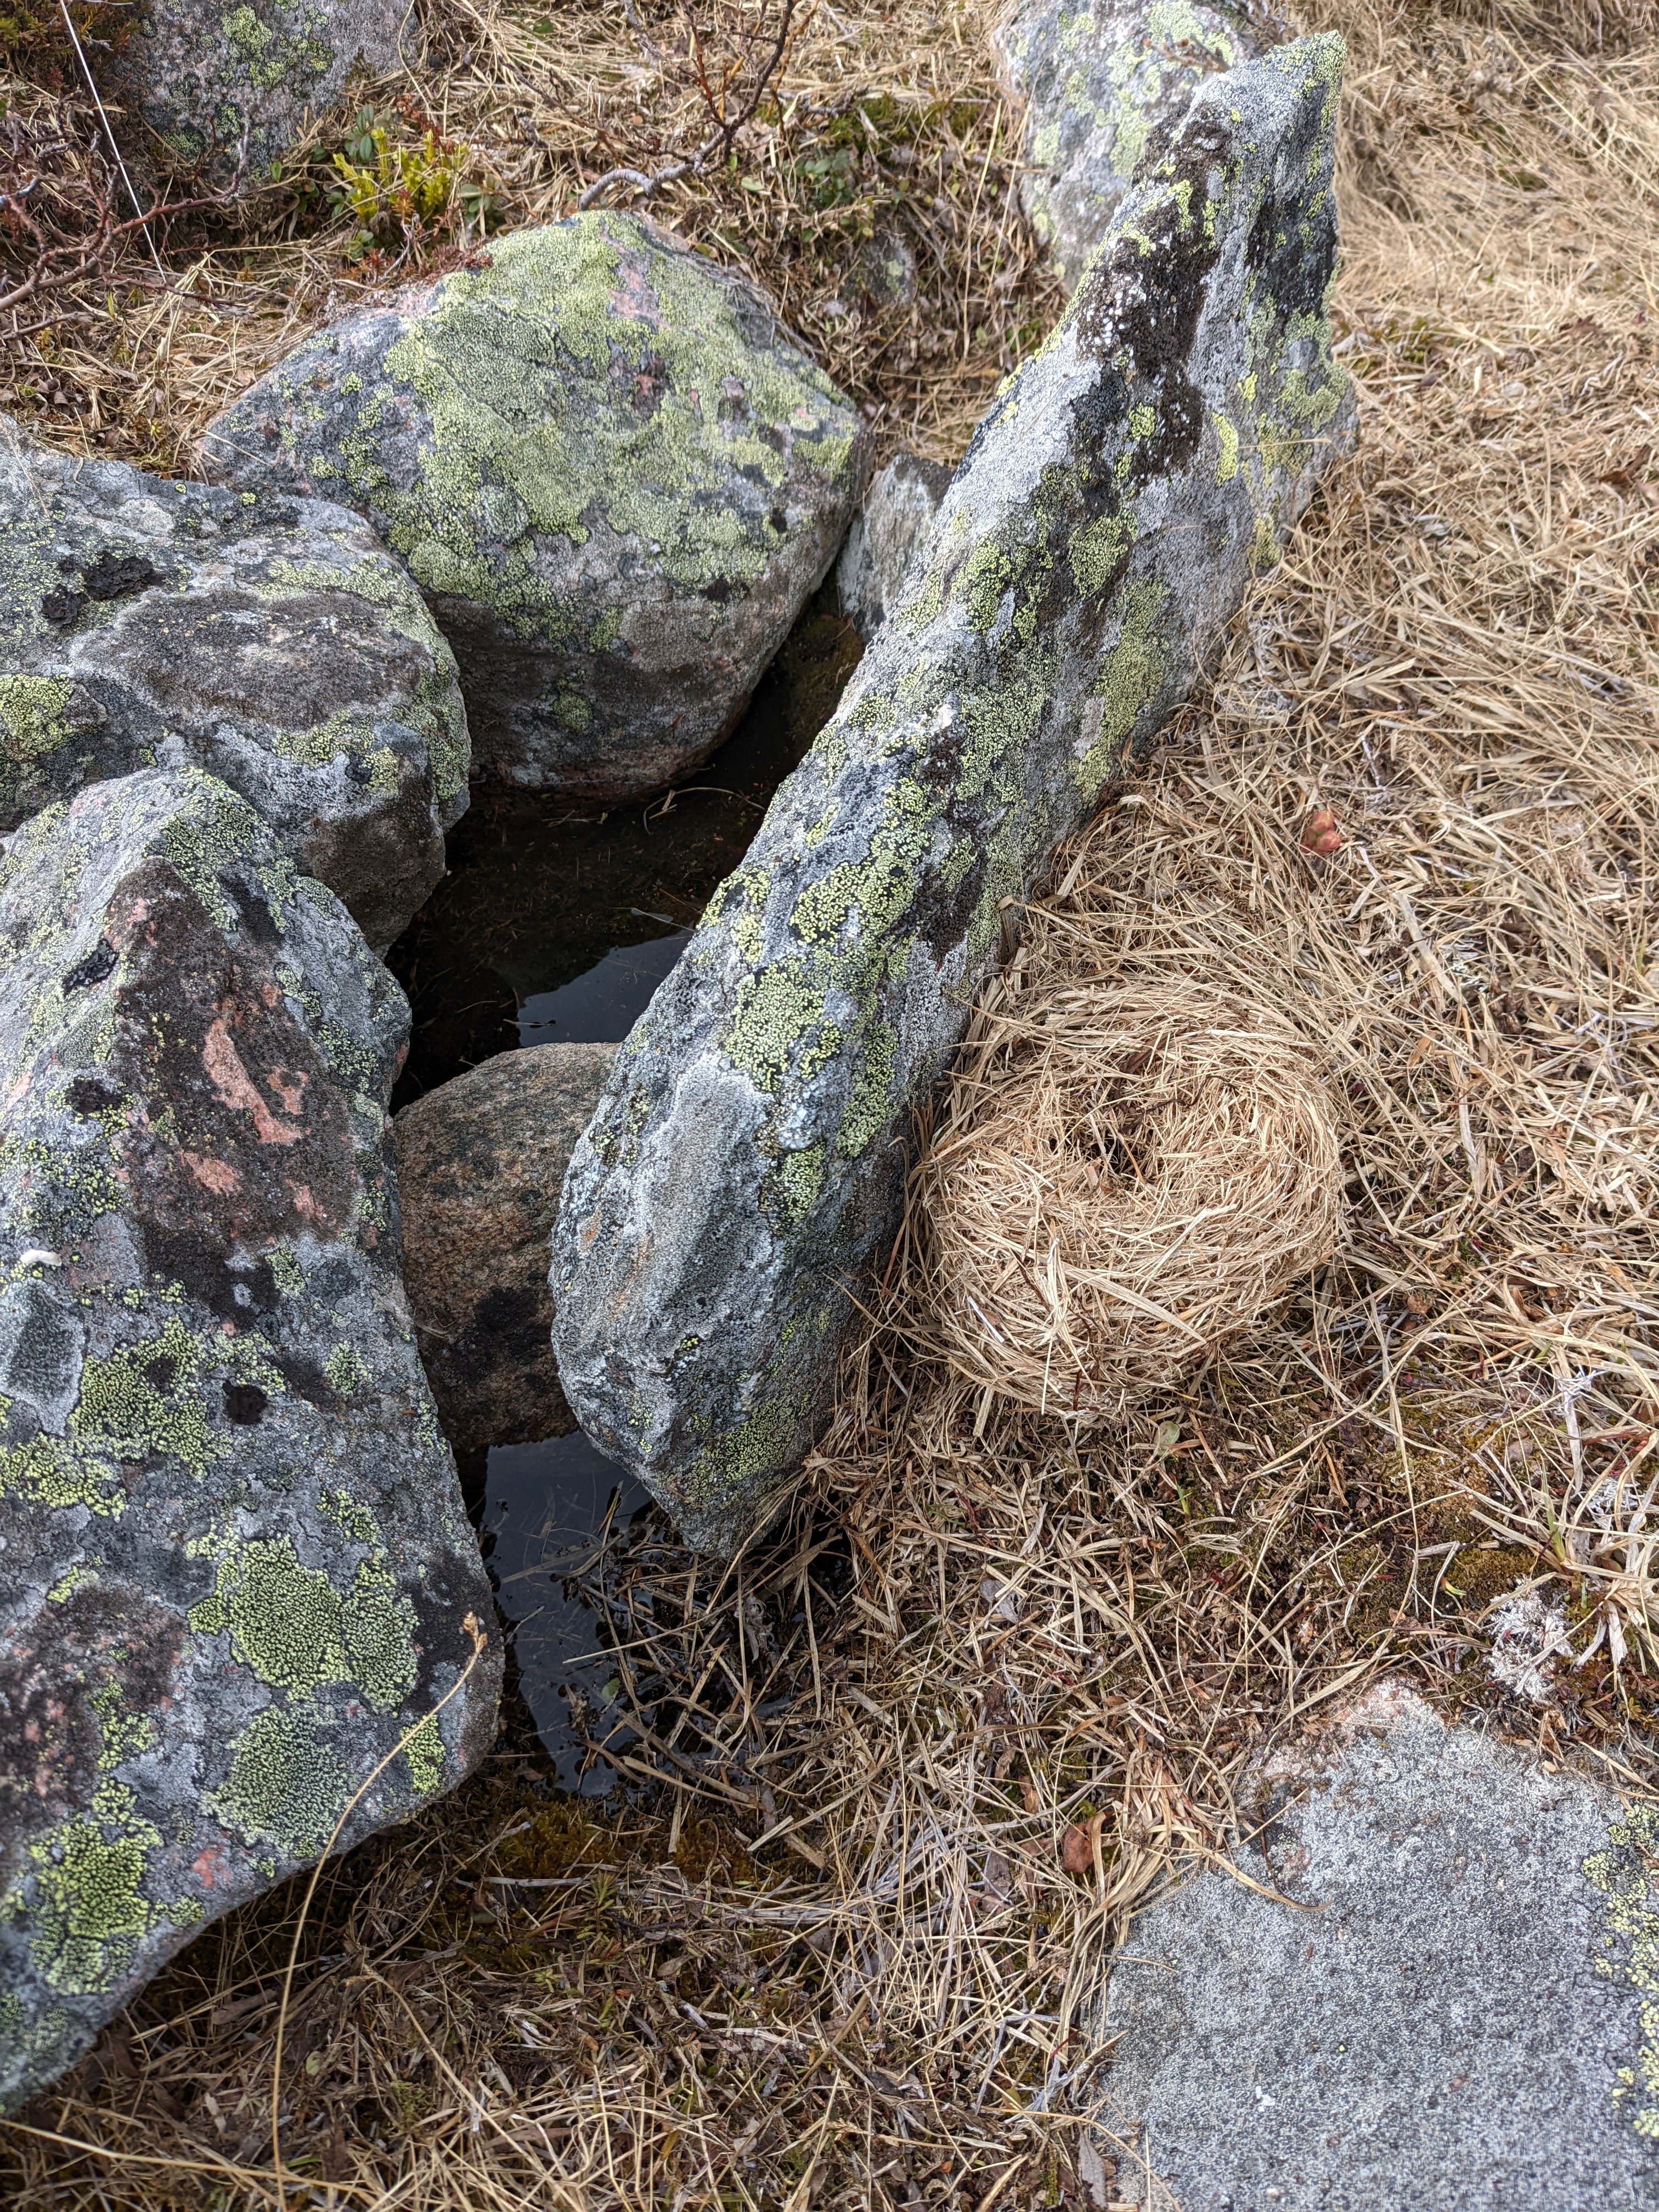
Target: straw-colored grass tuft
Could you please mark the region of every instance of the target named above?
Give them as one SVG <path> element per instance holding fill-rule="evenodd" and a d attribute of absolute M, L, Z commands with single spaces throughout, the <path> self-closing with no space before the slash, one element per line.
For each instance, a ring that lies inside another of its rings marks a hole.
<path fill-rule="evenodd" d="M 1280 1015 L 1192 980 L 1055 984 L 1026 992 L 1018 963 L 988 998 L 952 1085 L 940 1134 L 919 1170 L 932 1262 L 931 1299 L 945 1358 L 960 1374 L 1020 1404 L 1090 1421 L 1119 1418 L 1249 1329 L 1294 1283 L 1329 1258 L 1338 1239 L 1343 1171 L 1333 1104 L 1314 1048 Z"/>

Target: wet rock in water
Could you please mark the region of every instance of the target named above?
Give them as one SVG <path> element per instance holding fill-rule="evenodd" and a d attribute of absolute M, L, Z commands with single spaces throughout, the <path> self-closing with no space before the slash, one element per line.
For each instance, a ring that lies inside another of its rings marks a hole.
<path fill-rule="evenodd" d="M 232 492 L 161 479 L 122 463 L 51 453 L 0 422 L 0 830 L 93 781 L 146 767 L 203 766 L 239 790 L 269 823 L 298 866 L 338 893 L 378 950 L 398 934 L 444 873 L 445 835 L 467 805 L 469 746 L 453 657 L 409 578 L 356 515 L 323 501 Z"/>
<path fill-rule="evenodd" d="M 913 566 L 925 550 L 933 520 L 951 480 L 950 469 L 904 451 L 895 456 L 873 478 L 837 562 L 836 581 L 842 610 L 867 641 L 879 627 L 890 606 L 896 604 Z"/>
<path fill-rule="evenodd" d="M 1448 1727 L 1403 1685 L 1381 1684 L 1320 1742 L 1274 1756 L 1239 1795 L 1241 1826 L 1255 1838 L 1156 1904 L 1133 1923 L 1096 2026 L 1114 2055 L 1101 2079 L 1097 2142 L 1116 2162 L 1115 2201 L 1208 2212 L 1247 2206 L 1358 2212 L 1404 2205 L 1441 2212 L 1546 2203 L 1570 2212 L 1659 2202 L 1659 2062 L 1651 1993 L 1659 1961 L 1658 1815 L 1571 1771 L 1554 1771 L 1467 1727 Z"/>
<path fill-rule="evenodd" d="M 222 415 L 204 443 L 208 471 L 233 484 L 311 490 L 357 506 L 408 564 L 457 653 L 478 775 L 605 801 L 652 793 L 707 758 L 737 720 L 756 682 L 833 559 L 863 487 L 869 438 L 857 411 L 808 358 L 760 291 L 639 218 L 605 211 L 498 239 L 468 267 L 329 326 Z"/>
<path fill-rule="evenodd" d="M 128 149 L 140 162 L 200 171 L 208 185 L 222 189 L 238 180 L 248 191 L 269 181 L 270 164 L 300 136 L 308 117 L 335 102 L 360 62 L 377 76 L 396 67 L 401 59 L 401 34 L 410 13 L 406 0 L 244 0 L 227 9 L 220 0 L 142 0 L 131 35 L 106 52 L 94 47 L 101 86 L 142 128 L 131 133 Z"/>
<path fill-rule="evenodd" d="M 764 1514 L 823 1418 L 860 1272 L 894 1228 L 911 1111 L 945 1066 L 1000 946 L 1005 915 L 1212 657 L 1245 588 L 1352 428 L 1352 395 L 1331 355 L 1324 303 L 1336 250 L 1330 164 L 1344 47 L 1332 36 L 1302 41 L 1202 87 L 1162 160 L 1145 173 L 1055 335 L 1008 383 L 979 429 L 934 523 L 927 566 L 877 636 L 814 750 L 780 789 L 743 865 L 721 886 L 678 966 L 624 1045 L 592 1127 L 575 1148 L 552 1239 L 556 1351 L 568 1401 L 598 1448 L 647 1482 L 694 1543 L 728 1550 Z"/>
<path fill-rule="evenodd" d="M 446 1432 L 457 1450 L 532 1442 L 569 1432 L 575 1426 L 560 1387 L 550 1339 L 553 1308 L 547 1278 L 547 1241 L 570 1152 L 599 1100 L 617 1050 L 612 1044 L 556 1042 L 501 1054 L 425 1094 L 396 1115 L 393 1128 L 404 1228 L 404 1273 L 421 1354 Z"/>
<path fill-rule="evenodd" d="M 1037 239 L 1048 248 L 1066 290 L 1073 289 L 1107 231 L 1154 136 L 1178 122 L 1203 79 L 1257 55 L 1261 45 L 1242 9 L 1216 8 L 1197 0 L 1146 0 L 1115 8 L 1105 0 L 1074 11 L 1051 0 L 1028 0 L 993 36 L 993 50 L 1007 94 L 1024 112 L 1021 202 Z"/>
<path fill-rule="evenodd" d="M 354 1794 L 409 1729 L 416 1731 L 350 1814 L 347 1843 L 414 1812 L 473 1766 L 493 1735 L 500 1660 L 495 1643 L 439 1714 L 475 1649 L 465 1616 L 490 1620 L 490 1592 L 417 1357 L 398 1273 L 398 1228 L 386 1101 L 407 1038 L 406 1002 L 333 893 L 301 876 L 248 805 L 220 781 L 191 769 L 100 781 L 15 832 L 0 872 L 0 2106 L 17 2104 L 58 2074 L 197 1928 L 318 1856 Z"/>

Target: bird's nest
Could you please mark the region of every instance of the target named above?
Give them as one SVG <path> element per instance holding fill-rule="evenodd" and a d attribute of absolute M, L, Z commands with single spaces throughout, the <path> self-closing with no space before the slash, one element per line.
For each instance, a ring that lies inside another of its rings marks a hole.
<path fill-rule="evenodd" d="M 985 1015 L 953 1085 L 939 1137 L 919 1170 L 942 1349 L 963 1375 L 1017 1402 L 1092 1422 L 1159 1393 L 1254 1321 L 1333 1253 L 1338 1239 L 1343 1173 L 1332 1099 L 1316 1051 L 1273 1012 L 1188 979 L 1049 984 L 1021 992 L 1016 975 Z"/>

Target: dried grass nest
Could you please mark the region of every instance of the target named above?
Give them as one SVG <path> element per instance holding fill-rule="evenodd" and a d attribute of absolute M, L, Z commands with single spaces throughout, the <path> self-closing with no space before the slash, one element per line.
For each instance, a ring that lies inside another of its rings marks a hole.
<path fill-rule="evenodd" d="M 988 1005 L 956 1073 L 937 1137 L 919 1169 L 936 1325 L 949 1362 L 967 1377 L 1025 1406 L 1093 1421 L 1119 1417 L 1130 1404 L 1158 1393 L 1250 1325 L 1300 1278 L 1330 1257 L 1338 1242 L 1343 1180 L 1337 1121 L 1318 1053 L 1282 1016 L 1192 981 L 1048 983 Z"/>

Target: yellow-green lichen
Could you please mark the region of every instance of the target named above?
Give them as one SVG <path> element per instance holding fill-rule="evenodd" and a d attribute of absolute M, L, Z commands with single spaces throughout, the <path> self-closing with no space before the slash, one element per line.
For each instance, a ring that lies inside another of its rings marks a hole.
<path fill-rule="evenodd" d="M 324 1365 L 324 1373 L 331 1388 L 343 1398 L 352 1397 L 371 1380 L 371 1371 L 358 1349 L 348 1340 L 343 1340 L 335 1346 Z"/>
<path fill-rule="evenodd" d="M 289 1537 L 257 1539 L 234 1546 L 219 1563 L 214 1590 L 189 1613 L 190 1627 L 200 1635 L 228 1632 L 235 1656 L 268 1686 L 301 1695 L 334 1684 L 353 1684 L 378 1711 L 398 1705 L 417 1679 L 414 1609 L 378 1558 L 362 1562 L 347 1591 L 338 1592 L 325 1571 L 305 1567 Z"/>
<path fill-rule="evenodd" d="M 325 1847 L 349 1797 L 349 1778 L 344 1764 L 320 1733 L 314 1711 L 303 1701 L 284 1706 L 272 1705 L 254 1717 L 240 1735 L 233 1750 L 228 1779 L 206 1801 L 216 1817 L 249 1843 L 270 1842 L 291 1860 L 314 1856 Z"/>
<path fill-rule="evenodd" d="M 1215 482 L 1218 487 L 1231 482 L 1239 472 L 1239 433 L 1228 416 L 1217 412 L 1212 418 L 1220 447 L 1220 452 L 1215 473 Z"/>
<path fill-rule="evenodd" d="M 221 928 L 234 933 L 240 920 L 237 906 L 226 894 L 222 879 L 223 874 L 246 866 L 258 852 L 271 880 L 273 915 L 278 925 L 293 893 L 293 870 L 284 856 L 271 854 L 271 838 L 248 803 L 215 778 L 194 769 L 184 770 L 191 804 L 173 814 L 162 829 L 160 842 L 167 859 Z"/>
<path fill-rule="evenodd" d="M 162 1841 L 153 1824 L 137 1816 L 134 1792 L 109 1780 L 97 1789 L 89 1814 L 64 1822 L 29 1844 L 27 1865 L 33 1896 L 21 1879 L 3 1899 L 3 1909 L 29 1917 L 31 1960 L 47 1984 L 60 1992 L 84 1995 L 109 1990 L 130 1967 L 139 1942 L 163 1912 L 142 1893 L 149 1856 Z"/>
<path fill-rule="evenodd" d="M 428 1713 L 409 1739 L 404 1747 L 411 1785 L 417 1796 L 429 1796 L 441 1787 L 445 1766 L 445 1752 L 435 1714 Z"/>
<path fill-rule="evenodd" d="M 655 570 L 688 592 L 752 588 L 773 556 L 773 532 L 750 523 L 732 500 L 733 475 L 775 489 L 802 463 L 833 481 L 849 471 L 856 420 L 848 404 L 807 361 L 782 346 L 756 349 L 742 333 L 730 289 L 694 258 L 661 250 L 617 218 L 596 213 L 501 239 L 486 270 L 456 271 L 387 351 L 382 374 L 361 392 L 337 387 L 344 420 L 331 421 L 325 444 L 351 489 L 376 505 L 390 541 L 424 590 L 465 596 L 489 605 L 522 636 L 540 636 L 567 650 L 606 650 L 618 619 L 612 607 L 574 609 L 534 551 L 543 538 L 583 544 L 596 524 L 647 550 Z M 378 459 L 378 430 L 388 404 L 414 397 L 421 406 L 420 470 L 406 489 L 392 484 Z M 325 356 L 302 349 L 289 372 L 288 397 L 299 415 L 306 375 L 326 372 Z"/>
<path fill-rule="evenodd" d="M 1583 1874 L 1604 1900 L 1606 1936 L 1615 1940 L 1615 1955 L 1600 1954 L 1594 1962 L 1599 1976 L 1626 1981 L 1639 1993 L 1638 2016 L 1640 2039 L 1632 2064 L 1618 2068 L 1612 2095 L 1614 2105 L 1628 2117 L 1637 2134 L 1659 2140 L 1659 1806 L 1636 1806 L 1626 1820 L 1608 1828 L 1608 1848 L 1585 1859 Z"/>
<path fill-rule="evenodd" d="M 67 679 L 15 673 L 0 675 L 0 726 L 6 732 L 7 748 L 16 758 L 32 762 L 58 749 L 70 736 L 66 717 L 71 688 Z"/>
<path fill-rule="evenodd" d="M 1089 746 L 1078 766 L 1079 781 L 1088 793 L 1097 791 L 1121 757 L 1124 744 L 1156 693 L 1169 666 L 1170 654 L 1158 627 L 1169 596 L 1166 587 L 1145 579 L 1132 586 L 1125 596 L 1119 641 L 1105 657 L 1101 674 L 1092 688 L 1091 700 L 1101 702 Z"/>
<path fill-rule="evenodd" d="M 203 1348 L 176 1316 L 172 1316 L 158 1337 L 119 1348 L 105 1358 L 88 1358 L 82 1368 L 79 1398 L 68 1422 L 70 1442 L 116 1460 L 142 1462 L 159 1453 L 176 1457 L 198 1479 L 227 1449 L 223 1437 L 209 1426 L 204 1401 L 194 1386 L 206 1359 Z"/>

